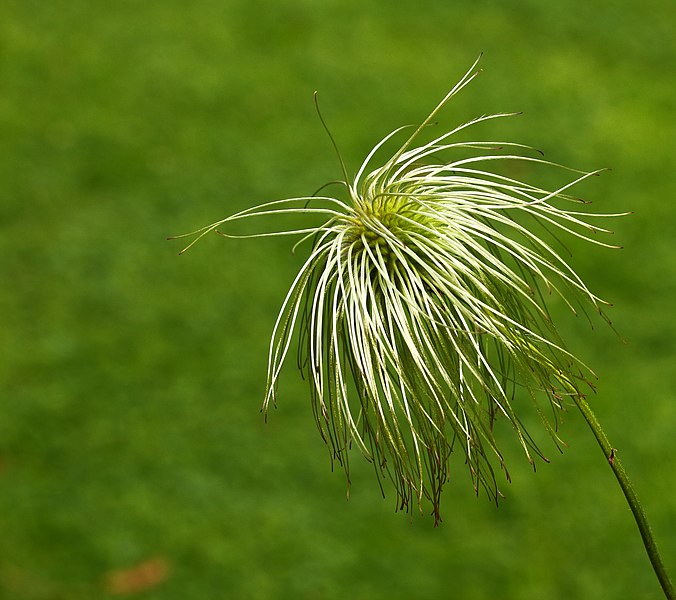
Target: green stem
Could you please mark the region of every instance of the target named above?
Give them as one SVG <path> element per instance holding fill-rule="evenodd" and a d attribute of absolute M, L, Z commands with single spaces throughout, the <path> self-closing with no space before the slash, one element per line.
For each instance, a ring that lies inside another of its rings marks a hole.
<path fill-rule="evenodd" d="M 616 455 L 616 451 L 611 445 L 597 418 L 583 397 L 575 397 L 575 401 L 592 431 L 617 479 L 637 523 L 647 553 L 656 575 L 668 600 L 676 600 L 674 589 L 663 563 L 652 533 L 648 520 L 629 479 L 619 459 Z"/>

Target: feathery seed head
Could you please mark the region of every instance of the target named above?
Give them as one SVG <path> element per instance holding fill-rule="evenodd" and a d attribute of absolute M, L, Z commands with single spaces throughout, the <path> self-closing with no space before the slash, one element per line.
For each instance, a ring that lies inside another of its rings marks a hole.
<path fill-rule="evenodd" d="M 316 424 L 333 457 L 348 470 L 348 450 L 354 443 L 374 465 L 380 483 L 383 475 L 393 481 L 401 509 L 429 500 L 438 521 L 441 490 L 449 475 L 451 453 L 462 454 L 476 493 L 483 487 L 496 501 L 499 495 L 494 466 L 506 469 L 493 430 L 497 419 L 510 424 L 529 461 L 543 455 L 524 427 L 516 407 L 527 396 L 557 445 L 557 419 L 569 396 L 585 394 L 589 370 L 566 350 L 552 323 L 545 301 L 545 294 L 559 295 L 573 311 L 586 304 L 602 314 L 600 301 L 554 248 L 560 231 L 609 247 L 588 235 L 605 231 L 590 222 L 600 215 L 575 209 L 585 203 L 565 193 L 573 184 L 599 173 L 568 170 L 574 178 L 552 192 L 488 169 L 498 161 L 520 161 L 556 167 L 522 145 L 508 142 L 455 141 L 455 135 L 476 123 L 512 115 L 500 114 L 479 117 L 418 146 L 414 144 L 443 105 L 478 74 L 475 64 L 384 165 L 364 175 L 375 153 L 405 127 L 394 130 L 372 149 L 352 182 L 344 175 L 349 201 L 317 196 L 274 201 L 240 212 L 194 233 L 197 239 L 214 230 L 228 237 L 299 235 L 312 246 L 308 257 L 286 295 L 272 335 L 264 409 L 276 401 L 279 375 L 296 331 L 298 335 L 298 364 L 307 377 Z M 312 214 L 324 218 L 317 226 L 239 236 L 222 230 L 224 225 L 247 219 L 280 214 Z M 455 152 L 477 151 L 468 157 L 452 158 Z"/>

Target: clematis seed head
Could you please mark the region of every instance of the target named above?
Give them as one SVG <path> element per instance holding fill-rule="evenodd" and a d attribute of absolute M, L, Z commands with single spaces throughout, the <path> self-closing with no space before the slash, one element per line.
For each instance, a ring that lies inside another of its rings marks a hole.
<path fill-rule="evenodd" d="M 612 247 L 595 236 L 609 232 L 593 223 L 600 215 L 589 211 L 586 203 L 568 193 L 571 187 L 601 171 L 583 172 L 553 164 L 524 144 L 459 140 L 474 124 L 514 115 L 503 113 L 481 116 L 422 142 L 439 110 L 477 75 L 477 61 L 420 125 L 396 129 L 375 145 L 352 180 L 343 165 L 345 199 L 317 195 L 269 202 L 240 212 L 193 233 L 197 239 L 215 230 L 228 237 L 296 235 L 311 248 L 284 300 L 272 334 L 264 410 L 277 401 L 279 375 L 297 335 L 297 363 L 308 382 L 315 423 L 333 458 L 349 472 L 349 450 L 354 445 L 373 464 L 380 484 L 389 479 L 396 490 L 398 508 L 407 509 L 430 502 L 437 522 L 440 518 L 440 495 L 452 472 L 452 457 L 464 464 L 474 489 L 498 501 L 497 471 L 509 478 L 495 433 L 496 422 L 507 422 L 530 463 L 545 456 L 523 425 L 524 397 L 558 446 L 558 418 L 571 397 L 584 396 L 591 388 L 591 372 L 566 349 L 555 328 L 547 304 L 557 296 L 575 312 L 589 307 L 603 316 L 602 303 L 562 256 L 559 235 L 581 238 L 597 245 Z M 561 170 L 571 176 L 558 188 L 548 191 L 495 168 L 517 162 Z M 239 235 L 231 229 L 235 223 L 283 215 L 309 215 L 319 221 L 316 225 Z M 385 144 L 408 130 L 409 135 L 382 167 L 369 166 Z"/>

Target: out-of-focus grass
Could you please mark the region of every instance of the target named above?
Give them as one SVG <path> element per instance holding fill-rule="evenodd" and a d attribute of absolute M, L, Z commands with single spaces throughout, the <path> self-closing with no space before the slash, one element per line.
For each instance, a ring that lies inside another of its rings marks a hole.
<path fill-rule="evenodd" d="M 482 50 L 485 73 L 441 115 L 449 125 L 485 112 L 522 109 L 527 114 L 490 131 L 540 147 L 550 159 L 585 168 L 612 166 L 613 170 L 583 189 L 601 211 L 636 211 L 614 225 L 624 251 L 604 251 L 573 243 L 574 261 L 600 294 L 616 303 L 610 315 L 629 343 L 623 346 L 611 332 L 564 316 L 565 335 L 599 374 L 599 393 L 591 400 L 637 484 L 671 573 L 676 572 L 674 424 L 676 420 L 676 244 L 674 130 L 674 7 L 666 0 L 603 2 L 309 2 L 47 2 L 8 0 L 0 8 L 0 387 L 0 597 L 22 600 L 94 598 L 134 592 L 155 599 L 267 598 L 656 598 L 660 595 L 629 514 L 582 420 L 572 412 L 562 434 L 572 447 L 533 475 L 515 451 L 501 509 L 473 497 L 461 464 L 444 497 L 444 526 L 433 530 L 431 519 L 393 514 L 393 495 L 382 501 L 368 465 L 355 455 L 350 502 L 341 472 L 330 473 L 327 455 L 313 427 L 304 382 L 289 368 L 283 402 L 265 426 L 259 413 L 268 337 L 276 311 L 301 256 L 290 256 L 288 241 L 236 242 L 208 238 L 181 258 L 165 239 L 267 198 L 306 194 L 340 173 L 312 107 L 314 89 L 350 167 L 386 132 L 423 116 Z"/>

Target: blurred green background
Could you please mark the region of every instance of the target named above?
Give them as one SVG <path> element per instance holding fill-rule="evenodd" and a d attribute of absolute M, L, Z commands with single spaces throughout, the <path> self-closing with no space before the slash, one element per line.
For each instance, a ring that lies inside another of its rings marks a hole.
<path fill-rule="evenodd" d="M 443 524 L 435 530 L 431 517 L 394 513 L 394 493 L 382 499 L 369 465 L 354 455 L 350 501 L 341 471 L 331 472 L 327 453 L 314 428 L 305 385 L 289 363 L 281 402 L 266 426 L 260 414 L 268 339 L 280 303 L 302 256 L 291 256 L 289 240 L 231 241 L 210 237 L 179 258 L 180 244 L 163 241 L 260 201 L 309 193 L 341 172 L 312 105 L 312 92 L 319 89 L 323 110 L 352 172 L 374 142 L 398 125 L 421 120 L 483 50 L 483 74 L 444 111 L 441 121 L 451 126 L 482 113 L 521 110 L 524 116 L 485 127 L 486 138 L 507 138 L 541 147 L 549 159 L 582 168 L 614 168 L 583 187 L 598 211 L 636 211 L 612 224 L 623 250 L 611 251 L 571 242 L 575 265 L 600 295 L 616 304 L 609 312 L 626 345 L 612 331 L 560 313 L 564 336 L 600 377 L 593 405 L 640 492 L 668 567 L 676 574 L 676 203 L 675 115 L 676 5 L 670 0 L 445 1 L 421 0 L 160 1 L 6 0 L 0 6 L 0 598 L 24 600 L 136 597 L 151 599 L 481 599 L 660 598 L 660 591 L 619 488 L 579 415 L 570 412 L 562 433 L 570 448 L 534 473 L 515 447 L 510 456 L 512 480 L 500 509 L 473 494 L 461 463 L 443 498 Z"/>

